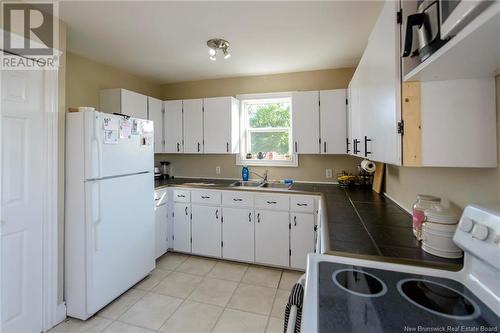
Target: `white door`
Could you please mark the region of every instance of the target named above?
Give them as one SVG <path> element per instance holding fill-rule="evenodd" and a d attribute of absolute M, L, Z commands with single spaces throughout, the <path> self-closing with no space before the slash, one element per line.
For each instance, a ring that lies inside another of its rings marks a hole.
<path fill-rule="evenodd" d="M 347 135 L 346 130 L 347 128 L 346 89 L 338 89 L 336 90 L 328 90 L 320 91 L 320 131 L 322 144 L 321 149 L 321 154 L 346 154 L 346 139 Z"/>
<path fill-rule="evenodd" d="M 289 213 L 285 212 L 261 210 L 256 210 L 255 239 L 255 261 L 259 263 L 266 264 L 284 266 L 289 266 Z"/>
<path fill-rule="evenodd" d="M 223 208 L 223 222 L 222 227 L 223 243 L 222 256 L 226 259 L 253 262 L 255 261 L 254 250 L 254 224 L 255 222 L 253 210 L 242 208 Z"/>
<path fill-rule="evenodd" d="M 215 257 L 221 257 L 221 208 L 219 207 L 196 205 L 192 205 L 192 253 Z"/>
<path fill-rule="evenodd" d="M 1 111 L 2 115 L 2 155 L 1 159 L 2 185 L 1 200 L 2 204 L 1 229 L 1 332 L 42 332 L 42 218 L 44 214 L 42 205 L 44 180 L 43 168 L 44 162 L 44 112 L 44 71 L 27 70 L 25 71 L 2 71 Z"/>
<path fill-rule="evenodd" d="M 184 153 L 203 153 L 203 99 L 190 99 L 188 100 L 183 100 L 183 123 L 184 145 Z"/>
<path fill-rule="evenodd" d="M 290 231 L 290 266 L 294 268 L 306 269 L 307 257 L 307 253 L 313 253 L 315 248 L 314 214 L 296 213 L 291 213 L 290 220 L 291 224 Z"/>
<path fill-rule="evenodd" d="M 154 153 L 162 153 L 164 149 L 163 132 L 163 106 L 162 101 L 148 96 L 148 119 L 153 121 L 154 127 Z"/>
<path fill-rule="evenodd" d="M 125 89 L 121 89 L 121 113 L 136 118 L 143 119 L 147 119 L 148 114 L 147 113 L 147 96 L 131 91 Z"/>
<path fill-rule="evenodd" d="M 231 97 L 217 97 L 213 98 L 204 98 L 204 110 L 203 114 L 204 124 L 204 153 L 232 153 L 233 151 L 232 133 L 235 127 L 239 129 L 237 119 L 237 108 L 233 108 L 237 101 Z"/>
<path fill-rule="evenodd" d="M 167 247 L 168 242 L 167 235 L 168 235 L 167 230 L 167 209 L 168 205 L 166 203 L 155 207 L 155 228 L 156 258 L 157 258 L 164 254 L 167 250 L 168 246 Z"/>
<path fill-rule="evenodd" d="M 304 92 L 294 92 L 292 95 L 292 108 L 293 146 L 293 152 L 301 154 L 318 154 L 320 150 L 319 105 L 319 91 L 306 91 Z"/>
<path fill-rule="evenodd" d="M 183 103 L 182 100 L 175 100 L 171 101 L 164 101 L 164 135 L 165 143 L 164 148 L 166 153 L 178 153 L 183 152 L 183 113 L 182 108 Z"/>
<path fill-rule="evenodd" d="M 191 216 L 190 218 L 191 210 L 189 204 L 181 203 L 174 203 L 173 236 L 173 250 L 181 252 L 191 252 Z"/>

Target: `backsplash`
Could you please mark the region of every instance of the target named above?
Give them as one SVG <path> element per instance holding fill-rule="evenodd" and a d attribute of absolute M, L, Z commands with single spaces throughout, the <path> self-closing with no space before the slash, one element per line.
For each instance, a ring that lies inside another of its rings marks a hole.
<path fill-rule="evenodd" d="M 269 179 L 272 180 L 292 179 L 296 181 L 325 182 L 335 182 L 337 173 L 344 171 L 355 173 L 357 172 L 357 166 L 362 159 L 345 155 L 299 155 L 299 167 L 260 167 L 249 166 L 250 170 L 260 173 L 267 169 L 269 170 Z M 171 162 L 171 174 L 178 177 L 193 177 L 224 178 L 241 179 L 241 166 L 236 164 L 236 156 L 224 154 L 206 154 L 202 155 L 194 154 L 155 154 L 155 166 L 159 166 L 160 161 L 167 161 Z M 333 178 L 326 178 L 325 173 L 325 169 L 333 169 Z M 221 173 L 216 175 L 216 168 L 218 165 L 221 169 Z M 256 177 L 251 175 L 250 179 Z"/>

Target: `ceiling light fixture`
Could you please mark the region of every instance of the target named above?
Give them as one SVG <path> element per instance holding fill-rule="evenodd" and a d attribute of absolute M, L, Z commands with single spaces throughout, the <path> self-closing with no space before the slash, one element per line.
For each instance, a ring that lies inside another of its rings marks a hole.
<path fill-rule="evenodd" d="M 217 54 L 219 50 L 222 51 L 223 55 L 224 55 L 224 59 L 227 59 L 231 57 L 231 55 L 228 49 L 230 44 L 229 42 L 223 39 L 219 39 L 218 38 L 214 39 L 211 39 L 207 41 L 207 45 L 209 48 L 209 52 L 208 50 L 210 60 L 215 61 L 217 60 Z"/>

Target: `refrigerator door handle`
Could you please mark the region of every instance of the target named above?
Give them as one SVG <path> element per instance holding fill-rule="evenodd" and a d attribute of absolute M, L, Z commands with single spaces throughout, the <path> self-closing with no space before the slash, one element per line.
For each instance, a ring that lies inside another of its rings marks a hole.
<path fill-rule="evenodd" d="M 99 251 L 99 226 L 101 222 L 102 215 L 101 194 L 101 185 L 100 181 L 95 181 L 92 185 L 95 189 L 93 187 L 92 200 L 92 210 L 97 213 L 95 217 L 93 213 L 92 227 L 94 242 L 94 249 L 96 252 Z"/>

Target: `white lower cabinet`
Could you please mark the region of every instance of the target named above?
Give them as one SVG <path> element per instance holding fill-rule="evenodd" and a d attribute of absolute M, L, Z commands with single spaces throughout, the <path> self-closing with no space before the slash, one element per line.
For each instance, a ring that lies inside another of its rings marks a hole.
<path fill-rule="evenodd" d="M 290 267 L 301 269 L 305 269 L 307 262 L 307 253 L 313 253 L 315 248 L 315 218 L 314 214 L 300 213 L 290 213 Z"/>
<path fill-rule="evenodd" d="M 202 255 L 217 257 L 221 257 L 221 207 L 215 206 L 192 205 L 192 253 Z"/>
<path fill-rule="evenodd" d="M 255 210 L 256 217 L 255 230 L 255 261 L 258 263 L 282 266 L 289 266 L 289 213 L 281 211 Z"/>
<path fill-rule="evenodd" d="M 222 232 L 223 242 L 222 257 L 226 259 L 250 262 L 255 262 L 254 249 L 254 224 L 255 222 L 253 209 L 237 208 L 223 208 L 223 215 Z"/>
<path fill-rule="evenodd" d="M 173 214 L 174 225 L 173 228 L 173 250 L 181 252 L 191 252 L 191 216 L 190 218 L 191 210 L 191 205 L 187 203 L 174 203 Z"/>

